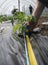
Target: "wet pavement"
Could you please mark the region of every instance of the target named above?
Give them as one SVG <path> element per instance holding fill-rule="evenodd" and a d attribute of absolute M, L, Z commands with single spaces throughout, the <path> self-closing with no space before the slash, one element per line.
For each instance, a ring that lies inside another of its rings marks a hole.
<path fill-rule="evenodd" d="M 24 49 L 18 40 L 15 40 L 12 36 L 12 27 L 11 23 L 2 23 L 1 25 L 0 23 L 0 27 L 4 27 L 4 29 L 2 33 L 0 33 L 0 65 L 26 65 L 25 62 L 25 58 L 26 60 L 25 56 L 25 52 Z"/>

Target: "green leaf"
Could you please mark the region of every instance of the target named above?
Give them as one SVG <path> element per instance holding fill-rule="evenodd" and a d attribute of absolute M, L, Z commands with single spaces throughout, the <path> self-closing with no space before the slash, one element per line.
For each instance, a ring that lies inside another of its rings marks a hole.
<path fill-rule="evenodd" d="M 36 22 L 36 19 L 33 15 L 32 18 L 32 22 Z"/>
<path fill-rule="evenodd" d="M 14 26 L 13 29 L 14 33 L 23 25 L 20 24 L 18 24 Z"/>
<path fill-rule="evenodd" d="M 31 16 L 27 16 L 25 17 L 26 21 L 27 21 L 31 20 Z"/>
<path fill-rule="evenodd" d="M 0 16 L 0 23 L 2 23 L 2 18 Z"/>

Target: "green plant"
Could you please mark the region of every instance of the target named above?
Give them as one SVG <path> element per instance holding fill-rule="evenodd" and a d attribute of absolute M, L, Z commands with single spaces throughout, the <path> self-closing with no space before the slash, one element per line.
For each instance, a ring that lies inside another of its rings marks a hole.
<path fill-rule="evenodd" d="M 17 22 L 19 23 L 13 27 L 13 31 L 15 32 L 21 27 L 21 33 L 23 33 L 24 29 L 23 25 L 22 24 L 25 22 L 30 20 L 31 18 L 31 16 L 27 16 L 22 12 L 17 12 L 12 16 L 17 19 L 19 20 Z M 21 26 L 20 25 L 21 23 Z"/>
<path fill-rule="evenodd" d="M 14 33 L 16 33 L 16 31 L 23 25 L 20 24 L 18 24 L 14 26 L 13 29 Z"/>
<path fill-rule="evenodd" d="M 2 23 L 2 18 L 0 16 L 0 23 Z"/>
<path fill-rule="evenodd" d="M 0 16 L 0 23 L 2 23 L 2 16 Z"/>
<path fill-rule="evenodd" d="M 7 21 L 9 19 L 7 18 L 9 17 L 6 16 L 2 17 L 3 22 L 4 21 Z"/>
<path fill-rule="evenodd" d="M 36 24 L 36 19 L 33 15 L 32 17 L 32 22 L 35 22 Z"/>
<path fill-rule="evenodd" d="M 18 19 L 19 21 L 24 22 L 25 16 L 26 15 L 22 12 L 17 12 L 13 15 L 14 19 Z"/>

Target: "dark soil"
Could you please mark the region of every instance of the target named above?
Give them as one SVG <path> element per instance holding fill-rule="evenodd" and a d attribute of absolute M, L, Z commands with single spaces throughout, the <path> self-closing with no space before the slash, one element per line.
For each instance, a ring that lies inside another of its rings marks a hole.
<path fill-rule="evenodd" d="M 41 16 L 38 22 L 38 26 L 41 28 L 43 28 L 43 30 L 41 32 L 42 35 L 47 35 L 48 37 L 48 26 L 44 26 L 43 27 L 42 22 L 48 22 L 48 17 L 46 17 L 42 16 L 42 18 Z"/>

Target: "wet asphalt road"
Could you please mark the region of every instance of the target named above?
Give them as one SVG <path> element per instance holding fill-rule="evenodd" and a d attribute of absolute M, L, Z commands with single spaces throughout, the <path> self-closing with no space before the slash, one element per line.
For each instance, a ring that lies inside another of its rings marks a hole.
<path fill-rule="evenodd" d="M 15 40 L 12 36 L 12 27 L 11 23 L 2 23 L 1 25 L 0 23 L 0 27 L 4 27 L 4 29 L 2 33 L 0 33 L 0 65 L 26 65 L 25 60 L 25 53 L 24 49 L 18 40 Z"/>

